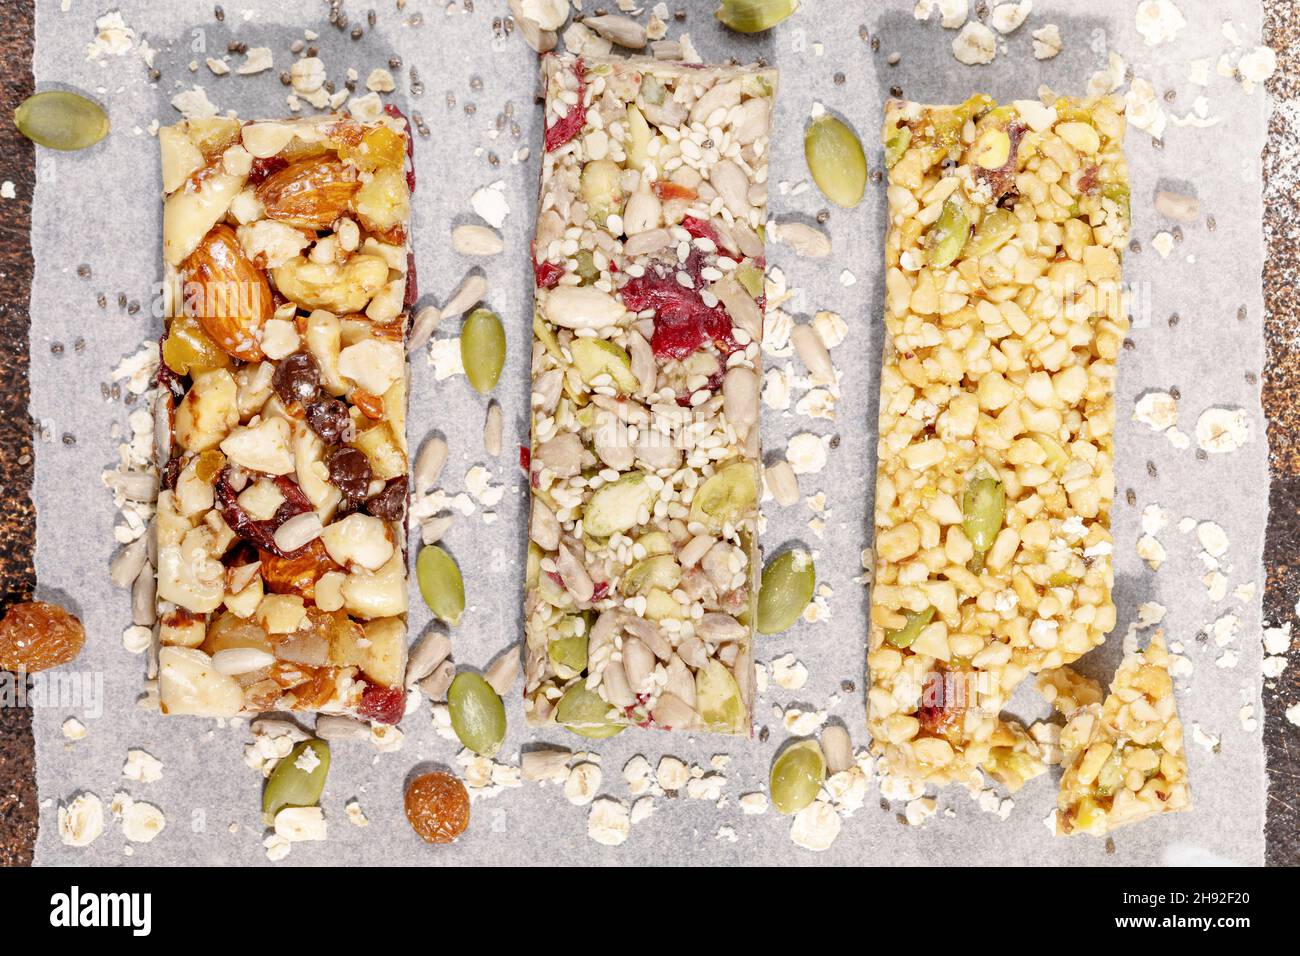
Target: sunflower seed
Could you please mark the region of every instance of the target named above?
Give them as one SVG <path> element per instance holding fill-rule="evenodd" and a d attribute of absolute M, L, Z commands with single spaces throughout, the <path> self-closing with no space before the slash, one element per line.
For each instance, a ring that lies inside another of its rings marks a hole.
<path fill-rule="evenodd" d="M 779 224 L 777 231 L 779 241 L 791 247 L 796 254 L 803 257 L 820 258 L 829 255 L 832 250 L 831 238 L 822 231 L 797 220 Z"/>
<path fill-rule="evenodd" d="M 500 405 L 494 401 L 489 405 L 485 421 L 483 441 L 486 453 L 497 458 L 502 452 L 503 428 L 503 417 Z"/>
<path fill-rule="evenodd" d="M 517 648 L 513 646 L 495 660 L 487 669 L 484 674 L 484 678 L 497 694 L 503 697 L 508 694 L 519 674 L 519 654 Z"/>
<path fill-rule="evenodd" d="M 453 517 L 449 513 L 432 517 L 421 522 L 421 540 L 423 544 L 428 545 L 436 544 L 445 534 L 453 522 Z"/>
<path fill-rule="evenodd" d="M 465 279 L 455 293 L 444 305 L 442 311 L 442 318 L 452 318 L 462 315 L 478 302 L 482 300 L 487 290 L 487 281 L 481 274 L 471 273 Z"/>
<path fill-rule="evenodd" d="M 317 718 L 315 728 L 315 735 L 324 740 L 338 741 L 343 740 L 368 740 L 371 735 L 370 727 L 364 722 L 351 717 L 336 715 L 321 714 Z"/>
<path fill-rule="evenodd" d="M 413 687 L 430 675 L 445 661 L 450 657 L 451 645 L 449 637 L 441 631 L 431 631 L 420 640 L 410 654 L 405 675 L 405 683 L 407 687 Z"/>
<path fill-rule="evenodd" d="M 779 504 L 784 507 L 789 507 L 798 503 L 800 499 L 800 493 L 795 473 L 788 461 L 782 459 L 767 467 L 765 473 L 768 487 Z"/>
<path fill-rule="evenodd" d="M 647 39 L 647 33 L 645 27 L 629 17 L 614 15 L 603 15 L 586 18 L 581 22 L 603 38 L 622 47 L 638 50 L 645 46 Z"/>
<path fill-rule="evenodd" d="M 825 382 L 834 382 L 834 368 L 828 350 L 818 334 L 810 325 L 800 324 L 792 329 L 790 337 L 802 362 L 815 379 Z"/>
<path fill-rule="evenodd" d="M 448 456 L 448 447 L 446 442 L 441 436 L 433 436 L 427 440 L 418 454 L 413 471 L 416 493 L 424 493 L 436 486 Z"/>
<path fill-rule="evenodd" d="M 448 690 L 455 675 L 455 666 L 449 659 L 441 664 L 427 677 L 420 681 L 418 685 L 421 692 L 434 701 L 442 701 L 446 700 Z"/>
<path fill-rule="evenodd" d="M 110 579 L 116 587 L 125 589 L 131 586 L 146 563 L 148 546 L 147 535 L 141 537 L 123 547 L 114 558 L 110 565 Z"/>
<path fill-rule="evenodd" d="M 452 245 L 456 252 L 469 256 L 492 256 L 501 253 L 504 248 L 504 241 L 497 233 L 488 227 L 474 224 L 465 224 L 452 229 Z"/>
<path fill-rule="evenodd" d="M 440 322 L 442 315 L 441 311 L 435 306 L 427 306 L 420 309 L 417 313 L 411 328 L 407 343 L 407 352 L 414 352 L 427 343 Z"/>

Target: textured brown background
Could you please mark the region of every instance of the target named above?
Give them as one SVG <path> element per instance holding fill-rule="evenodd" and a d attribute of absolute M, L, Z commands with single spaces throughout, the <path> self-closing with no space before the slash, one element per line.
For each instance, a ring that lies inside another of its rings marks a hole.
<path fill-rule="evenodd" d="M 33 147 L 7 122 L 17 104 L 32 92 L 31 66 L 34 22 L 31 2 L 5 2 L 5 29 L 0 32 L 0 63 L 0 178 L 15 182 L 17 198 L 4 201 L 0 224 L 0 604 L 31 597 L 33 586 L 34 515 L 28 493 L 32 479 L 31 423 L 28 412 L 28 303 L 31 283 L 30 204 L 34 184 Z M 1264 559 L 1268 573 L 1264 598 L 1265 621 L 1273 623 L 1293 622 L 1300 589 L 1300 405 L 1294 398 L 1300 394 L 1300 254 L 1293 233 L 1300 219 L 1300 129 L 1289 127 L 1278 108 L 1272 117 L 1264 160 L 1267 256 L 1264 279 L 1268 355 L 1262 383 L 1264 409 L 1268 418 L 1271 468 L 1270 515 Z M 1300 701 L 1300 652 L 1293 651 L 1288 669 L 1273 688 L 1265 688 L 1265 738 L 1269 759 L 1270 790 L 1267 811 L 1267 859 L 1273 865 L 1300 865 L 1300 733 L 1282 714 L 1289 704 Z M 38 819 L 29 710 L 0 707 L 0 866 L 31 863 Z M 1280 106 L 1300 104 L 1300 6 L 1292 0 L 1265 0 L 1264 41 L 1277 52 L 1279 69 L 1268 87 Z"/>

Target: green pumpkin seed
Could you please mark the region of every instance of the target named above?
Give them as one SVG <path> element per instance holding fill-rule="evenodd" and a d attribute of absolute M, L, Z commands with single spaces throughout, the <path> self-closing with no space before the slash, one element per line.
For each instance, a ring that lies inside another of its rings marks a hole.
<path fill-rule="evenodd" d="M 556 721 L 575 734 L 590 739 L 605 739 L 622 732 L 626 725 L 610 719 L 609 714 L 611 706 L 594 691 L 588 689 L 583 681 L 577 681 L 568 688 L 557 705 L 555 713 Z"/>
<path fill-rule="evenodd" d="M 461 357 L 467 378 L 474 389 L 483 395 L 491 392 L 499 378 L 506 358 L 506 338 L 501 321 L 495 313 L 485 308 L 480 308 L 471 313 L 462 326 L 460 342 Z"/>
<path fill-rule="evenodd" d="M 990 549 L 1002 527 L 1005 517 L 1005 491 L 1001 482 L 994 478 L 985 476 L 974 479 L 968 483 L 963 496 L 963 530 L 977 553 L 982 554 Z"/>
<path fill-rule="evenodd" d="M 606 538 L 615 533 L 626 531 L 637 525 L 641 508 L 649 508 L 655 497 L 655 492 L 646 481 L 646 475 L 641 472 L 630 472 L 612 483 L 601 486 L 590 498 L 584 510 L 583 523 L 585 533 L 597 538 Z"/>
<path fill-rule="evenodd" d="M 588 637 L 583 635 L 556 639 L 550 642 L 548 649 L 549 657 L 563 677 L 577 676 L 586 668 L 588 656 Z"/>
<path fill-rule="evenodd" d="M 757 504 L 758 494 L 755 464 L 748 462 L 738 461 L 728 465 L 712 476 L 698 489 L 693 499 L 689 517 L 692 522 L 699 522 L 712 531 L 720 531 L 726 523 L 735 524 L 738 520 L 751 512 Z"/>
<path fill-rule="evenodd" d="M 570 350 L 575 368 L 583 382 L 590 385 L 600 376 L 608 376 L 617 390 L 623 394 L 630 394 L 639 387 L 639 381 L 631 370 L 631 360 L 626 350 L 609 340 L 583 337 L 572 340 Z"/>
<path fill-rule="evenodd" d="M 1020 222 L 1011 211 L 1006 209 L 998 209 L 985 217 L 975 229 L 961 254 L 969 258 L 982 256 L 997 250 L 1017 234 Z"/>
<path fill-rule="evenodd" d="M 960 253 L 970 237 L 970 223 L 968 215 L 960 202 L 951 198 L 945 202 L 938 219 L 926 234 L 927 260 L 932 267 L 944 267 L 953 262 Z"/>
<path fill-rule="evenodd" d="M 304 807 L 315 806 L 321 797 L 330 766 L 330 749 L 327 742 L 314 739 L 299 742 L 288 755 L 277 763 L 268 779 L 263 796 L 263 814 L 265 825 L 273 825 L 276 814 L 285 807 Z M 315 757 L 303 758 L 309 749 Z M 310 770 L 303 769 L 300 764 L 312 766 Z"/>
<path fill-rule="evenodd" d="M 912 135 L 910 127 L 904 126 L 896 131 L 885 143 L 885 162 L 887 168 L 892 169 L 906 152 L 910 144 Z"/>
<path fill-rule="evenodd" d="M 745 732 L 747 728 L 747 714 L 739 686 L 729 668 L 718 659 L 712 658 L 696 673 L 696 707 L 702 723 L 712 732 L 734 734 Z"/>
<path fill-rule="evenodd" d="M 1101 192 L 1104 197 L 1116 203 L 1119 209 L 1121 219 L 1126 224 L 1130 221 L 1131 215 L 1130 207 L 1131 203 L 1130 187 L 1121 183 L 1108 183 L 1102 185 Z"/>
<path fill-rule="evenodd" d="M 864 193 L 867 179 L 867 165 L 862 146 L 857 136 L 840 120 L 832 116 L 825 115 L 811 121 L 805 135 L 805 152 L 808 168 L 819 189 L 831 201 L 844 208 L 852 208 L 859 203 Z"/>
<path fill-rule="evenodd" d="M 427 605 L 436 617 L 454 627 L 458 623 L 464 610 L 465 598 L 463 578 L 457 565 L 447 552 L 434 544 L 421 549 L 417 561 L 417 578 L 421 593 Z"/>
<path fill-rule="evenodd" d="M 505 710 L 501 698 L 482 676 L 476 673 L 463 671 L 456 675 L 448 690 L 448 708 L 452 727 L 462 744 L 476 753 L 490 757 L 497 753 L 505 737 L 507 728 Z"/>
<path fill-rule="evenodd" d="M 772 558 L 763 569 L 758 599 L 757 630 L 763 634 L 775 634 L 786 630 L 797 621 L 813 597 L 815 586 L 815 569 L 811 555 L 799 548 L 792 548 Z"/>
<path fill-rule="evenodd" d="M 906 622 L 902 628 L 887 633 L 885 639 L 891 646 L 901 649 L 909 647 L 932 620 L 936 612 L 935 608 L 931 606 L 922 611 L 908 614 Z"/>
<path fill-rule="evenodd" d="M 749 264 L 743 264 L 734 270 L 735 277 L 752 297 L 756 299 L 764 293 L 765 279 L 763 271 Z"/>
<path fill-rule="evenodd" d="M 772 28 L 793 14 L 799 5 L 797 0 L 723 0 L 715 14 L 718 20 L 730 29 L 744 33 L 758 33 Z"/>
<path fill-rule="evenodd" d="M 814 740 L 804 740 L 790 746 L 778 756 L 772 767 L 770 775 L 770 796 L 775 809 L 784 814 L 794 814 L 813 803 L 825 779 L 826 773 L 825 758 L 818 742 Z"/>
<path fill-rule="evenodd" d="M 100 141 L 110 130 L 109 118 L 99 105 L 79 94 L 61 90 L 52 90 L 31 95 L 19 105 L 14 114 L 14 123 L 20 133 L 40 145 L 64 151 L 74 151 L 89 147 Z"/>

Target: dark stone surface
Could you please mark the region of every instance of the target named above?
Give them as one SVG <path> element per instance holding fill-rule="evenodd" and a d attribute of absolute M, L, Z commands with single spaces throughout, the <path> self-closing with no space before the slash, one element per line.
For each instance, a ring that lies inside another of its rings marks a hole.
<path fill-rule="evenodd" d="M 28 308 L 32 270 L 30 243 L 30 206 L 34 182 L 33 145 L 19 134 L 9 120 L 16 106 L 33 91 L 31 68 L 34 22 L 32 3 L 6 3 L 4 29 L 0 31 L 0 115 L 0 155 L 6 156 L 5 175 L 15 183 L 16 198 L 3 201 L 3 213 L 0 217 L 0 603 L 30 599 L 36 582 L 31 558 L 34 550 L 35 516 L 29 495 L 33 474 L 32 430 L 28 410 Z M 37 803 L 30 709 L 0 706 L 0 865 L 23 865 L 31 862 L 37 827 Z"/>
<path fill-rule="evenodd" d="M 28 413 L 28 313 L 32 265 L 29 239 L 34 147 L 17 133 L 8 119 L 19 102 L 32 92 L 31 66 L 34 18 L 29 0 L 5 4 L 6 19 L 0 40 L 0 155 L 6 156 L 5 173 L 15 183 L 17 198 L 5 201 L 0 222 L 0 603 L 29 598 L 33 590 L 34 513 L 28 492 L 32 479 L 31 425 Z M 1264 273 L 1267 357 L 1263 383 L 1263 405 L 1268 418 L 1271 468 L 1270 515 L 1264 558 L 1267 575 L 1264 598 L 1265 620 L 1276 625 L 1294 621 L 1300 589 L 1300 405 L 1294 398 L 1300 391 L 1300 251 L 1293 239 L 1294 224 L 1300 221 L 1300 130 L 1289 127 L 1280 108 L 1270 122 L 1269 143 L 1264 155 L 1267 258 Z M 1286 720 L 1284 709 L 1300 701 L 1300 652 L 1293 648 L 1287 672 L 1264 691 L 1266 744 L 1270 784 L 1267 811 L 1267 860 L 1272 865 L 1300 865 L 1300 729 Z M 27 709 L 0 707 L 0 865 L 23 865 L 31 861 L 38 823 L 30 713 Z M 1300 8 L 1290 0 L 1265 0 L 1265 42 L 1277 52 L 1280 68 L 1268 87 L 1274 98 L 1294 105 L 1300 98 Z"/>

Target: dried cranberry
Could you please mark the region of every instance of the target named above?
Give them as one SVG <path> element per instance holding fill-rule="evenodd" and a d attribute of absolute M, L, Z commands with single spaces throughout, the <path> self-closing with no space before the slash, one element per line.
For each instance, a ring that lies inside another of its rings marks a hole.
<path fill-rule="evenodd" d="M 535 283 L 538 289 L 551 289 L 557 286 L 565 271 L 563 267 L 556 263 L 549 261 L 538 262 L 534 261 Z"/>
<path fill-rule="evenodd" d="M 336 398 L 308 404 L 305 410 L 308 426 L 324 441 L 331 444 L 339 441 L 352 423 L 346 404 Z"/>
<path fill-rule="evenodd" d="M 357 449 L 345 446 L 337 448 L 328 456 L 327 465 L 330 480 L 340 491 L 345 499 L 355 502 L 363 500 L 367 494 L 372 475 L 370 464 L 365 455 Z"/>
<path fill-rule="evenodd" d="M 291 517 L 311 509 L 311 503 L 298 485 L 288 476 L 280 476 L 275 479 L 275 484 L 285 499 L 272 519 L 260 521 L 252 519 L 237 501 L 237 495 L 229 480 L 229 467 L 225 467 L 218 475 L 214 488 L 217 507 L 226 523 L 238 537 L 279 557 L 290 557 L 289 553 L 283 551 L 275 544 L 274 533 L 277 528 Z"/>
<path fill-rule="evenodd" d="M 609 587 L 609 583 L 604 581 L 595 583 L 591 601 L 597 601 L 603 598 L 608 593 Z"/>
<path fill-rule="evenodd" d="M 529 473 L 531 469 L 531 451 L 529 446 L 519 445 L 519 464 L 522 471 Z"/>
<path fill-rule="evenodd" d="M 359 716 L 379 723 L 395 725 L 400 722 L 405 710 L 405 694 L 401 688 L 391 687 L 367 683 L 357 709 Z"/>
<path fill-rule="evenodd" d="M 365 510 L 374 517 L 393 522 L 402 520 L 405 513 L 407 498 L 407 478 L 399 477 L 391 480 L 383 490 L 366 501 Z"/>
<path fill-rule="evenodd" d="M 695 189 L 667 180 L 656 180 L 652 185 L 652 190 L 658 198 L 664 201 L 681 200 L 692 201 L 699 197 Z"/>
<path fill-rule="evenodd" d="M 565 117 L 557 121 L 545 130 L 544 141 L 545 150 L 549 152 L 559 148 L 574 138 L 585 127 L 587 107 L 585 101 L 585 62 L 579 57 L 574 63 L 573 69 L 577 82 L 577 104 L 570 107 Z"/>
<path fill-rule="evenodd" d="M 296 402 L 306 405 L 314 400 L 319 394 L 320 380 L 320 369 L 314 357 L 307 351 L 297 351 L 285 357 L 277 363 L 274 371 L 272 383 L 276 393 L 286 405 Z"/>
<path fill-rule="evenodd" d="M 731 336 L 732 323 L 729 316 L 721 305 L 710 307 L 703 302 L 697 289 L 684 288 L 674 276 L 647 272 L 625 284 L 620 291 L 625 307 L 636 312 L 654 310 L 654 331 L 651 343 L 655 355 L 660 358 L 685 359 L 706 344 L 715 343 L 724 353 L 734 350 L 735 344 Z M 693 254 L 685 271 L 698 276 L 698 265 Z"/>
<path fill-rule="evenodd" d="M 683 218 L 680 224 L 692 237 L 710 239 L 716 246 L 720 245 L 719 235 L 714 227 L 709 223 L 695 217 L 688 216 Z"/>

